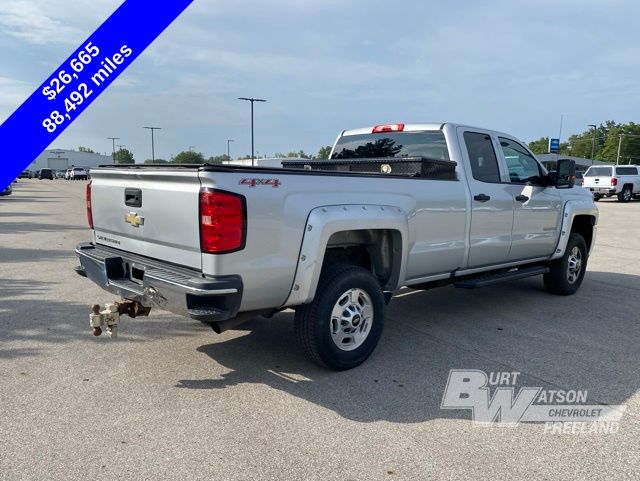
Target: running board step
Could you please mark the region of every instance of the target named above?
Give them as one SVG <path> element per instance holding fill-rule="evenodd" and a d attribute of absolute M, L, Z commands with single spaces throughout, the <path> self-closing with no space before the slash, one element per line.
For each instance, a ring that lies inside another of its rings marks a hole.
<path fill-rule="evenodd" d="M 472 289 L 486 287 L 503 282 L 516 280 L 528 277 L 544 274 L 549 272 L 549 268 L 544 266 L 533 266 L 504 272 L 484 274 L 477 277 L 468 278 L 454 283 L 454 287 L 461 288 Z"/>

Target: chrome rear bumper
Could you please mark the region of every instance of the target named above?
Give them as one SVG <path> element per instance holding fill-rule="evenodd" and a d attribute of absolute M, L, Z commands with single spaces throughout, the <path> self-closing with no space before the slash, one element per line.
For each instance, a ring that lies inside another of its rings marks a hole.
<path fill-rule="evenodd" d="M 88 243 L 79 243 L 75 250 L 81 265 L 75 268 L 78 274 L 91 280 L 102 288 L 123 298 L 135 300 L 146 306 L 155 307 L 205 322 L 215 322 L 233 318 L 237 315 L 242 297 L 242 279 L 238 276 L 206 277 L 197 271 L 122 251 L 110 247 Z"/>

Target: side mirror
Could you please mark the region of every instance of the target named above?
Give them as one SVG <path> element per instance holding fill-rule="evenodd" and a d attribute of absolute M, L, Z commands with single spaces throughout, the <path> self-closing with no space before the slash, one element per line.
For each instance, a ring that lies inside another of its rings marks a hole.
<path fill-rule="evenodd" d="M 576 168 L 574 160 L 566 159 L 560 159 L 557 163 L 557 170 L 553 174 L 549 176 L 550 184 L 558 188 L 571 188 L 574 186 L 576 175 Z"/>

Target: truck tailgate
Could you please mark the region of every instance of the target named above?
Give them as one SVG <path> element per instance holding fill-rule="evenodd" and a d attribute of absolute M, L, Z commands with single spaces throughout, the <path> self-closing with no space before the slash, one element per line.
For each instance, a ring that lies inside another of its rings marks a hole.
<path fill-rule="evenodd" d="M 198 216 L 200 183 L 197 169 L 166 170 L 154 169 L 137 170 L 108 168 L 92 170 L 91 201 L 96 243 L 152 258 L 165 260 L 175 264 L 201 269 L 200 237 Z"/>

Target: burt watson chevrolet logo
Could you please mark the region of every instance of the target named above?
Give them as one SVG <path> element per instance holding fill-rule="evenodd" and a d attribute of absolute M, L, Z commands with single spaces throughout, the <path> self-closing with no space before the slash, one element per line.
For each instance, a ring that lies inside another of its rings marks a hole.
<path fill-rule="evenodd" d="M 546 390 L 540 387 L 521 387 L 516 394 L 516 385 L 519 372 L 486 372 L 479 370 L 454 370 L 450 371 L 441 404 L 441 409 L 462 409 L 471 410 L 472 421 L 476 424 L 485 425 L 499 424 L 513 426 L 521 422 L 529 422 L 546 423 L 552 432 L 560 425 L 562 433 L 566 431 L 565 423 L 581 424 L 606 423 L 618 423 L 626 409 L 626 405 L 586 405 L 588 392 L 584 390 Z M 610 432 L 607 428 L 597 432 Z"/>

